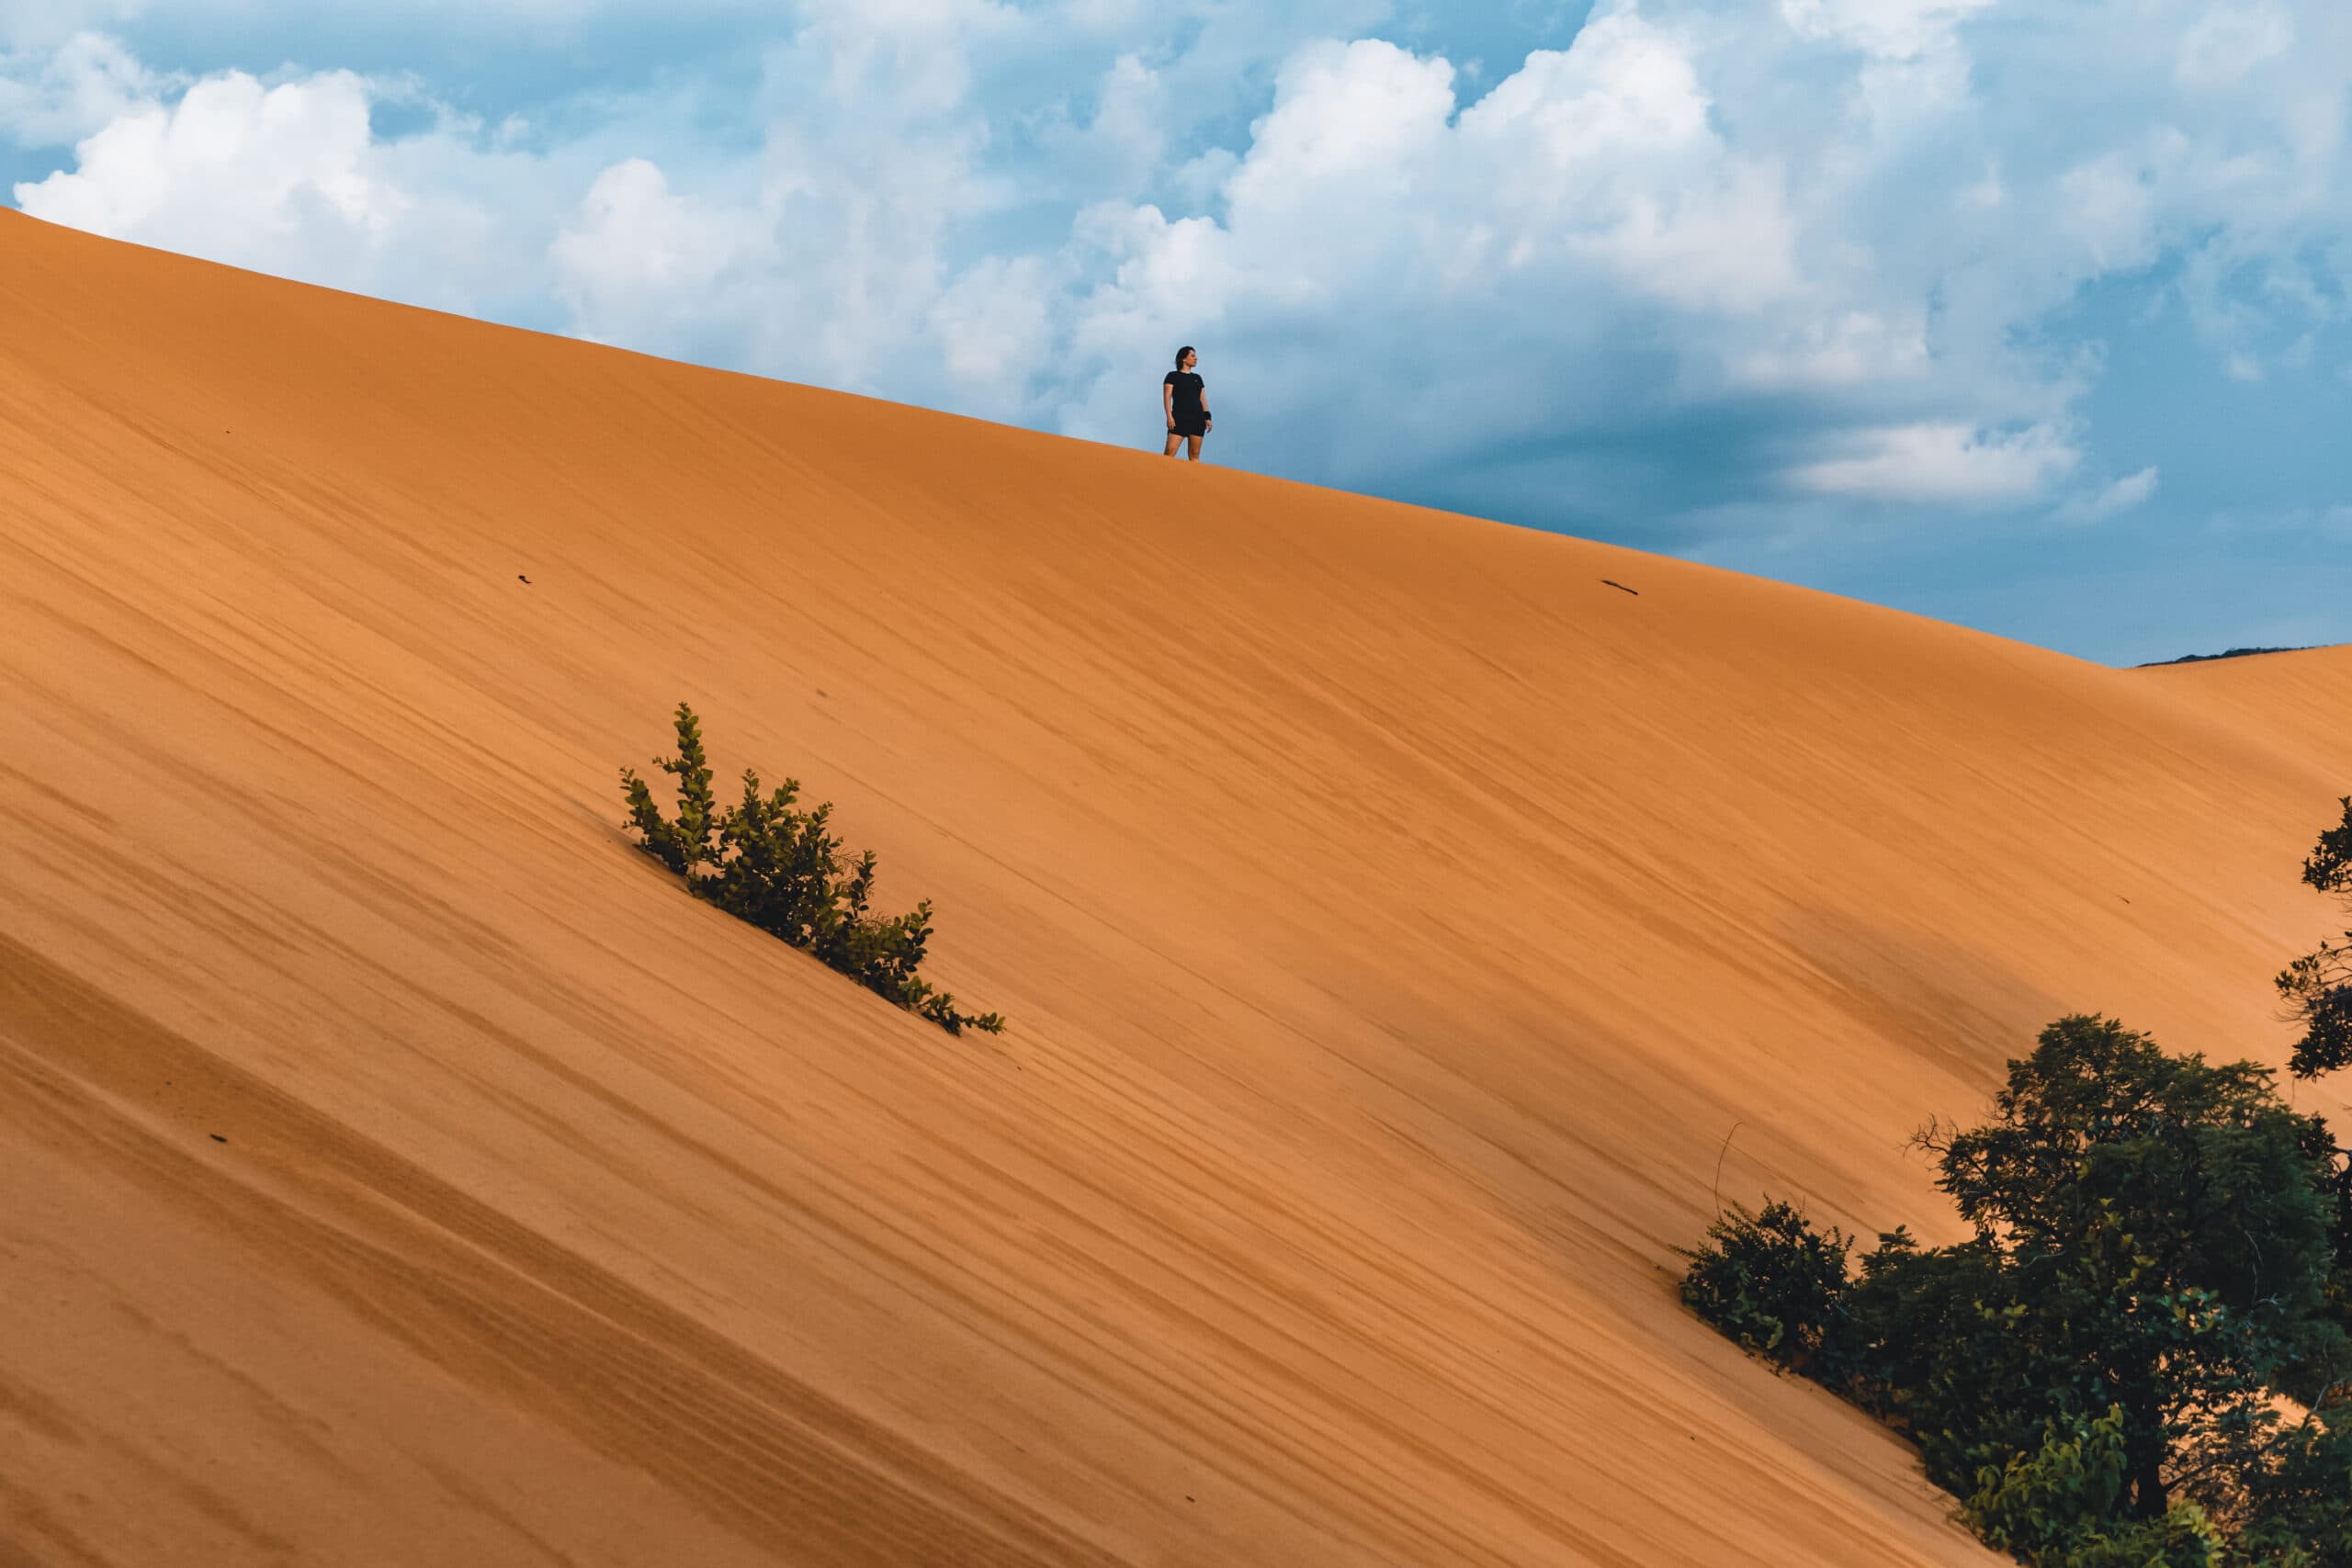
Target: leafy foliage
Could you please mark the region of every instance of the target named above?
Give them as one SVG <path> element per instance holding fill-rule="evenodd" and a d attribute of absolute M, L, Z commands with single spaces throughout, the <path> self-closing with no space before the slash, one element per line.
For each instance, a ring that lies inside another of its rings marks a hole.
<path fill-rule="evenodd" d="M 878 917 L 871 908 L 876 859 L 870 850 L 844 871 L 842 844 L 831 829 L 831 803 L 801 811 L 797 779 L 764 793 L 757 773 L 745 771 L 740 803 L 718 811 L 697 716 L 682 702 L 674 716 L 678 755 L 654 763 L 676 781 L 678 817 L 665 819 L 648 785 L 632 769 L 621 770 L 623 791 L 642 850 L 686 878 L 690 892 L 824 962 L 884 998 L 957 1035 L 966 1028 L 998 1033 L 1004 1025 L 1001 1015 L 966 1013 L 919 973 L 932 932 L 932 908 L 927 899 L 908 914 Z"/>
<path fill-rule="evenodd" d="M 2352 895 L 2352 795 L 2339 800 L 2345 815 L 2340 824 L 2323 831 L 2313 853 L 2302 865 L 2302 881 L 2322 893 Z"/>
<path fill-rule="evenodd" d="M 1984 1467 L 1962 1509 L 1989 1545 L 2014 1552 L 2030 1562 L 2065 1568 L 2220 1568 L 2224 1540 L 2195 1503 L 2176 1504 L 2155 1519 L 2117 1525 L 2128 1486 L 2129 1454 L 2122 1407 L 2112 1405 L 2104 1416 L 2051 1419 L 2040 1448 Z"/>
<path fill-rule="evenodd" d="M 1826 1235 L 1814 1230 L 1800 1212 L 1785 1201 L 1771 1201 L 1759 1215 L 1739 1205 L 1710 1225 L 1705 1247 L 1681 1253 L 1692 1261 L 1681 1285 L 1682 1297 L 1698 1314 L 1752 1351 L 1826 1381 L 1822 1353 L 1842 1348 L 1849 1240 L 1833 1228 Z"/>
<path fill-rule="evenodd" d="M 2253 1521 L 2237 1536 L 2233 1562 L 2278 1565 L 2282 1568 L 2338 1568 L 2352 1563 L 2352 1408 L 2338 1397 L 2328 1401 L 2275 1442 L 2261 1471 L 2249 1478 L 2247 1506 Z"/>
<path fill-rule="evenodd" d="M 2352 1065 L 2352 931 L 2346 931 L 2343 947 L 2324 940 L 2317 951 L 2295 961 L 2274 982 L 2293 1020 L 2302 1024 L 2306 1032 L 2290 1064 L 2295 1076 L 2310 1078 Z M 2345 817 L 2340 824 L 2323 832 L 2312 855 L 2303 863 L 2301 881 L 2321 893 L 2340 896 L 2352 905 L 2352 796 L 2341 801 Z"/>
<path fill-rule="evenodd" d="M 2274 982 L 2294 1018 L 2305 1026 L 2305 1035 L 2296 1047 L 2290 1068 L 2299 1077 L 2309 1078 L 2352 1065 L 2352 932 L 2347 932 L 2346 946 L 2324 940 L 2315 953 L 2298 958 Z"/>
<path fill-rule="evenodd" d="M 2342 1303 L 2347 1277 L 2346 1176 L 2325 1124 L 2283 1105 L 2265 1067 L 2170 1055 L 2111 1019 L 2075 1015 L 2053 1023 L 2010 1069 L 1986 1123 L 1965 1131 L 1933 1126 L 1919 1136 L 1973 1236 L 1953 1247 L 1924 1248 L 1901 1229 L 1882 1236 L 1849 1276 L 1842 1235 L 1816 1234 L 1784 1203 L 1716 1222 L 1684 1281 L 1684 1299 L 1724 1331 L 1880 1415 L 1913 1436 L 1929 1478 L 1966 1499 L 1962 1513 L 1993 1543 L 2047 1564 L 2352 1562 L 2330 1483 L 2352 1459 L 2352 1442 L 2320 1415 L 2290 1427 L 2291 1400 L 2321 1403 L 2352 1371 Z"/>
<path fill-rule="evenodd" d="M 675 719 L 679 752 L 676 757 L 655 759 L 655 766 L 675 779 L 679 813 L 676 822 L 664 819 L 648 784 L 628 768 L 621 772 L 632 825 L 642 836 L 641 847 L 675 873 L 688 875 L 713 858 L 709 844 L 715 801 L 711 787 L 712 779 L 696 720 L 689 706 L 681 703 Z"/>

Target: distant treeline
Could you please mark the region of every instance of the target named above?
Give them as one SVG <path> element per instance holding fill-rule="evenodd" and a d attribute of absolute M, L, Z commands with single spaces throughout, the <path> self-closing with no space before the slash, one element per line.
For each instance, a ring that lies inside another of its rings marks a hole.
<path fill-rule="evenodd" d="M 2011 1062 L 1988 1121 L 1970 1130 L 1934 1122 L 1915 1137 L 1974 1235 L 1956 1247 L 1923 1247 L 1899 1226 L 1856 1259 L 1853 1237 L 1816 1227 L 1786 1201 L 1720 1215 L 1690 1258 L 1681 1295 L 1698 1314 L 1745 1346 L 1873 1413 L 1916 1442 L 1928 1478 L 1956 1495 L 1958 1515 L 1988 1543 L 2040 1568 L 2342 1568 L 2352 1565 L 2352 1156 L 2321 1117 L 2296 1111 L 2262 1065 L 2171 1055 L 2111 1019 L 2076 1015 L 2050 1025 L 2030 1055 Z M 2274 983 L 2304 1033 L 2289 1066 L 2301 1079 L 2352 1066 L 2352 933 L 2293 963 Z M 2352 796 L 2302 867 L 2304 883 L 2352 903 Z"/>
<path fill-rule="evenodd" d="M 2153 668 L 2292 651 L 2306 651 L 2318 645 L 2305 645 L 2297 647 L 2252 647 L 2233 648 L 2218 654 L 2192 654 L 2164 660 L 2148 661 L 2133 668 Z"/>

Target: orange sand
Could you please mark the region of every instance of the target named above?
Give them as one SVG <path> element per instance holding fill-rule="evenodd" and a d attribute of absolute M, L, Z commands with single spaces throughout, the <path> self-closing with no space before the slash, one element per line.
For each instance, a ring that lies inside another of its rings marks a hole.
<path fill-rule="evenodd" d="M 2331 926 L 2294 868 L 2352 779 L 2352 649 L 2123 673 L 1917 618 L 1663 558 L 399 309 L 8 220 L 0 233 L 0 1563 L 1985 1563 L 1897 1441 L 1811 1387 L 1772 1377 L 1678 1309 L 1672 1254 L 1724 1199 L 1796 1193 L 1826 1220 L 1951 1231 L 1905 1132 L 1980 1107 L 2004 1059 L 2062 1010 L 2115 1011 L 2176 1047 L 2281 1056 L 2267 977 Z M 662 751 L 680 697 L 702 710 L 720 769 L 796 773 L 882 862 L 885 902 L 937 901 L 936 975 L 1012 1031 L 954 1041 L 681 893 L 620 832 L 616 769 Z"/>

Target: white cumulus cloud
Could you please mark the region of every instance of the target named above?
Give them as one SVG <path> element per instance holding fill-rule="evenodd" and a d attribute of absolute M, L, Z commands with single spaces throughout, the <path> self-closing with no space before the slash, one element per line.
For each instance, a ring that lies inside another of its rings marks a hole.
<path fill-rule="evenodd" d="M 2286 52 L 2294 43 L 2296 28 L 2283 7 L 2271 4 L 2218 4 L 2189 28 L 2181 43 L 2176 70 L 2180 81 L 2194 89 L 2225 89 L 2242 82 L 2254 69 Z"/>
<path fill-rule="evenodd" d="M 9 62 L 16 70 L 0 70 L 0 131 L 21 145 L 36 147 L 70 144 L 153 100 L 163 85 L 116 39 L 99 32 L 76 33 L 52 50 L 28 51 Z"/>
<path fill-rule="evenodd" d="M 661 168 L 644 159 L 629 159 L 602 170 L 549 249 L 557 295 L 580 323 L 593 323 L 594 335 L 620 344 L 693 330 L 682 317 L 696 310 L 731 330 L 727 284 L 730 276 L 758 266 L 772 255 L 772 228 L 755 212 L 674 193 Z"/>
<path fill-rule="evenodd" d="M 2081 454 L 2049 428 L 2038 426 L 2003 436 L 1956 423 L 1925 423 L 1865 432 L 1857 439 L 1858 453 L 1804 464 L 1790 471 L 1789 481 L 1799 491 L 1878 502 L 1983 505 L 2028 500 L 2041 492 L 2048 482 L 2073 470 Z"/>
<path fill-rule="evenodd" d="M 1905 60 L 1913 59 L 1950 42 L 1958 25 L 1970 15 L 1989 9 L 1995 0 L 1781 0 L 1781 11 L 1790 27 L 1804 35 L 1832 39 L 1876 56 Z"/>
<path fill-rule="evenodd" d="M 14 187 L 19 209 L 47 220 L 293 277 L 451 309 L 492 311 L 511 306 L 526 268 L 528 291 L 546 292 L 548 282 L 526 247 L 553 202 L 539 161 L 481 145 L 466 129 L 439 126 L 390 141 L 374 134 L 371 111 L 382 92 L 367 79 L 345 70 L 295 75 L 270 84 L 233 70 L 197 80 L 173 99 L 160 79 L 139 73 L 140 96 L 75 146 L 76 166 Z"/>
<path fill-rule="evenodd" d="M 2142 506 L 2155 495 L 2159 487 L 2159 468 L 2153 465 L 2117 480 L 2093 493 L 2073 499 L 2059 507 L 2052 515 L 2062 522 L 2088 524 L 2104 521 Z"/>
<path fill-rule="evenodd" d="M 22 209 L 51 221 L 109 233 L 138 236 L 233 260 L 248 246 L 276 247 L 303 229 L 348 231 L 363 240 L 383 235 L 411 204 L 409 197 L 375 173 L 367 88 L 358 77 L 344 71 L 270 87 L 240 72 L 198 82 L 171 107 L 150 102 L 121 114 L 78 145 L 79 169 L 17 188 Z"/>

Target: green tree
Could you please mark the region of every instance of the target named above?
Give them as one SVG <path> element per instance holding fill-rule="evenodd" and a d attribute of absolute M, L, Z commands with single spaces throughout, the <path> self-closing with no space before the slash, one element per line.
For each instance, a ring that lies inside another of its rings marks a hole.
<path fill-rule="evenodd" d="M 2174 1485 L 2243 1468 L 2245 1448 L 2273 1419 L 2267 1392 L 2323 1385 L 2342 1374 L 2347 1345 L 2324 1315 L 2335 1261 L 2329 1165 L 2313 1155 L 2328 1137 L 2318 1118 L 2299 1116 L 2278 1100 L 2269 1070 L 2253 1063 L 2209 1064 L 2200 1055 L 2173 1056 L 2111 1020 L 2075 1016 L 2050 1026 L 2030 1056 L 2013 1064 L 1989 1124 L 1940 1139 L 1941 1186 L 2014 1277 L 2008 1299 L 2054 1366 L 2069 1368 L 2098 1408 L 2122 1408 L 2132 1517 L 2151 1519 L 2165 1513 Z"/>
<path fill-rule="evenodd" d="M 1819 1235 L 1783 1203 L 1716 1222 L 1685 1280 L 1685 1300 L 1744 1343 L 1804 1370 L 1911 1435 L 1929 1478 L 1968 1500 L 1962 1510 L 1996 1540 L 2049 1564 L 2218 1562 L 2213 1543 L 2275 1528 L 2311 1546 L 2282 1517 L 2321 1517 L 2337 1441 L 2324 1419 L 2290 1428 L 2286 1398 L 2322 1403 L 2352 1371 L 2352 1352 L 2330 1294 L 2336 1270 L 2334 1144 L 2324 1123 L 2283 1105 L 2266 1067 L 2165 1055 L 2145 1037 L 2105 1018 L 2075 1015 L 2052 1024 L 2010 1070 L 1984 1124 L 1919 1134 L 1973 1235 L 1954 1247 L 1923 1247 L 1901 1229 L 1883 1236 L 1849 1278 L 1843 1237 Z"/>
<path fill-rule="evenodd" d="M 2346 931 L 2342 947 L 2324 940 L 2314 953 L 2297 960 L 2278 976 L 2275 983 L 2292 1017 L 2305 1028 L 2304 1037 L 2296 1046 L 2290 1067 L 2298 1077 L 2313 1077 L 2352 1064 L 2352 931 Z M 2352 795 L 2342 800 L 2343 822 L 2323 832 L 2312 854 L 2303 863 L 2301 881 L 2321 893 L 2338 896 L 2352 906 Z"/>
<path fill-rule="evenodd" d="M 2346 932 L 2344 946 L 2323 941 L 2315 952 L 2293 962 L 2274 982 L 2291 1019 L 2304 1030 L 2290 1056 L 2290 1070 L 2300 1078 L 2313 1078 L 2352 1064 L 2352 931 Z M 2352 1334 L 2352 1154 L 2324 1136 L 2315 1151 L 2328 1162 L 2334 1213 L 2331 1237 L 2336 1262 L 2328 1288 L 2331 1315 L 2342 1330 Z M 2342 820 L 2321 833 L 2313 850 L 2301 865 L 2301 881 L 2321 894 L 2336 896 L 2352 908 L 2352 796 L 2341 798 Z"/>
<path fill-rule="evenodd" d="M 2352 1568 L 2352 1160 L 2324 1121 L 2283 1104 L 2265 1066 L 2171 1055 L 2114 1021 L 2077 1014 L 2044 1029 L 2031 1055 L 2012 1062 L 1988 1122 L 1969 1130 L 1931 1125 L 1917 1141 L 1938 1157 L 1939 1179 L 1975 1234 L 1959 1246 L 1924 1249 L 1899 1228 L 1845 1271 L 1849 1244 L 1835 1230 L 1821 1235 L 1784 1203 L 1717 1220 L 1685 1279 L 1685 1301 L 1750 1348 L 1804 1371 L 1913 1436 L 1928 1476 L 1964 1498 L 1961 1511 L 1988 1540 L 2045 1568 L 2201 1564 L 2212 1568 Z M 2324 944 L 2277 980 L 2306 1031 L 2290 1068 L 2306 1078 L 2352 1063 L 2352 948 Z M 2352 796 L 2301 869 L 2307 885 L 2352 900 Z"/>

